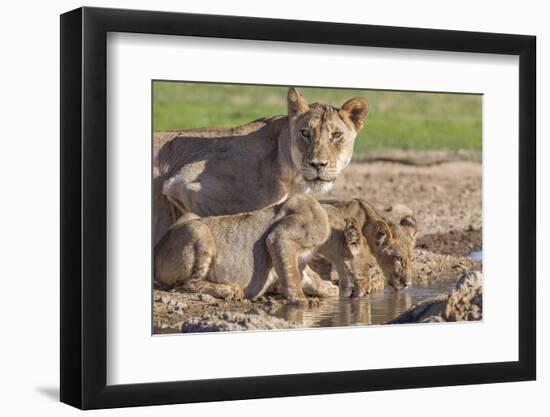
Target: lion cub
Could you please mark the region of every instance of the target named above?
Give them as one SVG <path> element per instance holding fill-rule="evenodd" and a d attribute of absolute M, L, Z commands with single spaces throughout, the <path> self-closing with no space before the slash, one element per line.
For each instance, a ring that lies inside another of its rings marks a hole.
<path fill-rule="evenodd" d="M 243 297 L 254 299 L 265 293 L 278 277 L 281 282 L 283 295 L 291 302 L 302 302 L 305 298 L 302 286 L 302 274 L 315 250 L 327 240 L 330 234 L 330 227 L 327 214 L 316 199 L 302 194 L 291 196 L 286 202 L 247 213 L 191 219 L 182 219 L 172 226 L 155 247 L 155 279 L 159 284 L 170 287 L 178 285 L 185 291 L 207 293 L 219 298 L 230 299 L 239 299 Z M 327 290 L 335 285 L 322 281 L 316 273 L 306 275 L 311 282 L 308 286 Z"/>
<path fill-rule="evenodd" d="M 322 297 L 339 295 L 338 287 L 322 278 L 306 264 L 316 252 L 331 254 L 330 258 L 342 276 L 341 282 L 357 282 L 364 268 L 360 257 L 368 256 L 369 251 L 358 221 L 351 217 L 330 216 L 317 200 L 305 195 L 295 195 L 283 203 L 249 213 L 201 218 L 182 218 L 170 229 L 155 248 L 155 278 L 158 283 L 166 287 L 180 286 L 184 291 L 206 293 L 223 299 L 257 298 L 274 287 L 291 302 L 302 302 L 305 298 L 304 294 Z"/>
<path fill-rule="evenodd" d="M 371 292 L 370 271 L 376 260 L 389 284 L 396 289 L 404 288 L 412 284 L 412 271 L 413 251 L 418 231 L 416 220 L 411 216 L 404 216 L 398 224 L 391 221 L 371 204 L 361 198 L 347 201 L 322 201 L 322 206 L 328 215 L 334 237 L 319 248 L 314 259 L 310 262 L 310 266 L 326 280 L 330 280 L 330 272 L 333 265 L 338 273 L 340 296 L 362 296 Z M 354 255 L 345 259 L 350 250 Z M 353 236 L 347 236 L 344 230 L 348 230 Z M 349 227 L 352 218 L 353 227 Z"/>

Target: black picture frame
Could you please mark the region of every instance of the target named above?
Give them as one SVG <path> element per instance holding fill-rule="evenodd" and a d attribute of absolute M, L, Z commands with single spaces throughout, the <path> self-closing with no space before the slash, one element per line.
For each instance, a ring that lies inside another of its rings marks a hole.
<path fill-rule="evenodd" d="M 536 378 L 536 118 L 536 38 L 531 36 L 288 20 L 83 7 L 61 15 L 61 310 L 61 401 L 82 409 L 104 408 L 322 394 L 532 380 Z M 107 386 L 106 240 L 107 236 L 107 180 L 106 41 L 108 32 L 120 32 L 328 44 L 517 55 L 519 59 L 519 233 L 519 361 L 507 362 L 264 376 Z"/>

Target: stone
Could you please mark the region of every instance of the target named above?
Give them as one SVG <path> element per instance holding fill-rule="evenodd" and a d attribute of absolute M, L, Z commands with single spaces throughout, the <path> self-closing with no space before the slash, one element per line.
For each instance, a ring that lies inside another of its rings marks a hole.
<path fill-rule="evenodd" d="M 416 323 L 445 322 L 482 320 L 482 274 L 479 270 L 473 272 L 467 272 L 460 275 L 453 289 L 447 294 L 440 295 L 421 302 L 399 315 L 387 324 Z"/>
<path fill-rule="evenodd" d="M 216 298 L 209 294 L 200 294 L 199 296 L 200 300 L 208 304 L 213 304 L 217 303 L 217 302 Z"/>

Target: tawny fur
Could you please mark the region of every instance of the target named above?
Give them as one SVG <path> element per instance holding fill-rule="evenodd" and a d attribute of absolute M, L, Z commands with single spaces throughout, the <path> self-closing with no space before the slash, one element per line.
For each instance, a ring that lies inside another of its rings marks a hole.
<path fill-rule="evenodd" d="M 382 268 L 391 285 L 409 285 L 412 274 L 412 250 L 417 233 L 415 220 L 408 215 L 400 225 L 392 223 L 371 205 L 363 200 L 325 202 L 321 205 L 313 198 L 306 195 L 295 195 L 286 202 L 248 213 L 191 220 L 183 217 L 171 228 L 155 248 L 155 279 L 165 286 L 180 286 L 184 291 L 208 293 L 219 298 L 257 298 L 273 287 L 292 302 L 302 302 L 305 294 L 324 297 L 337 295 L 339 290 L 329 282 L 322 280 L 318 273 L 306 264 L 314 257 L 330 262 L 338 271 L 341 296 L 360 296 L 370 292 L 369 270 L 373 261 L 372 252 Z"/>
<path fill-rule="evenodd" d="M 330 280 L 330 273 L 333 265 L 338 272 L 340 292 L 341 296 L 360 296 L 371 292 L 370 271 L 376 260 L 389 284 L 397 289 L 411 285 L 413 271 L 412 266 L 414 245 L 418 232 L 416 220 L 411 216 L 406 216 L 402 218 L 399 224 L 393 222 L 371 204 L 361 198 L 347 201 L 322 201 L 322 206 L 328 213 L 331 226 L 331 239 L 317 251 L 317 255 L 309 265 L 320 274 L 323 279 Z M 355 237 L 346 235 L 345 231 L 350 221 L 355 222 L 360 233 L 354 233 Z M 350 246 L 350 242 L 355 241 L 359 243 Z"/>
<path fill-rule="evenodd" d="M 290 302 L 302 302 L 305 298 L 302 287 L 302 272 L 314 251 L 329 238 L 330 228 L 326 212 L 313 197 L 300 194 L 291 197 L 284 203 L 247 213 L 179 221 L 171 227 L 155 248 L 155 280 L 163 286 L 180 286 L 186 291 L 197 291 L 228 299 L 245 297 L 251 299 L 259 297 L 279 278 L 283 293 Z"/>
<path fill-rule="evenodd" d="M 177 132 L 159 132 L 154 134 L 154 169 L 153 176 L 154 210 L 154 243 L 156 244 L 168 229 L 182 214 L 190 212 L 203 217 L 247 212 L 260 209 L 284 200 L 290 193 L 308 191 L 327 192 L 339 174 L 349 163 L 352 156 L 355 137 L 364 124 L 368 111 L 367 101 L 362 98 L 354 98 L 344 103 L 340 109 L 328 105 L 315 103 L 309 104 L 294 88 L 290 88 L 287 95 L 288 115 L 260 119 L 238 128 L 197 129 Z"/>

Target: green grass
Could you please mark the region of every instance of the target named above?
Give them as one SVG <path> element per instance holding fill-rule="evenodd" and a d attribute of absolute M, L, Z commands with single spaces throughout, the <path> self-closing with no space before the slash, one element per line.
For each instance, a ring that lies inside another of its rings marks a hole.
<path fill-rule="evenodd" d="M 370 106 L 369 117 L 366 125 L 359 133 L 355 149 L 357 154 L 364 154 L 367 149 L 460 149 L 481 150 L 482 136 L 482 96 L 475 95 L 446 94 L 316 88 L 298 88 L 309 102 L 320 101 L 339 106 L 351 97 L 362 96 L 368 99 Z M 272 87 L 155 81 L 153 89 L 153 115 L 154 130 L 176 130 L 200 127 L 229 127 L 241 125 L 258 118 L 286 113 L 286 87 Z"/>

